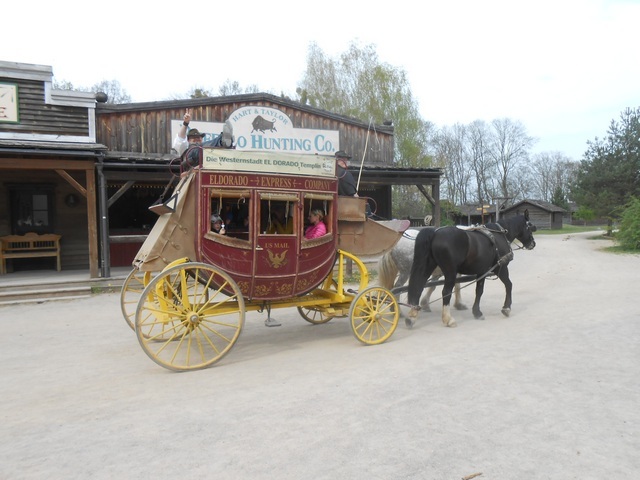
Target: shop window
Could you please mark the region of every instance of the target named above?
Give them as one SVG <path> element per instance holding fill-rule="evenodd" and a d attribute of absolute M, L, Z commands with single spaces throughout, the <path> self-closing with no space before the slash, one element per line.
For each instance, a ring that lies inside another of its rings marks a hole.
<path fill-rule="evenodd" d="M 115 202 L 109 208 L 109 231 L 110 235 L 126 235 L 147 234 L 151 229 L 158 218 L 157 214 L 149 210 L 149 206 L 153 204 L 163 192 L 163 187 L 159 186 L 144 184 L 135 184 L 119 196 Z M 112 198 L 121 188 L 121 184 L 110 184 L 107 189 L 107 194 L 108 198 Z"/>
<path fill-rule="evenodd" d="M 13 233 L 20 235 L 29 232 L 35 232 L 40 234 L 47 233 L 54 233 L 54 214 L 53 210 L 54 200 L 53 186 L 25 185 L 19 186 L 9 187 L 10 193 L 11 223 Z"/>

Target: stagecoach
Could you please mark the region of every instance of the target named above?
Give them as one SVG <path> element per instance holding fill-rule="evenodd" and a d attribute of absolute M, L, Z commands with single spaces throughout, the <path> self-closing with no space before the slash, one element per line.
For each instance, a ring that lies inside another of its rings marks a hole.
<path fill-rule="evenodd" d="M 400 311 L 394 295 L 385 287 L 369 286 L 369 273 L 360 257 L 382 254 L 392 248 L 409 225 L 408 221 L 375 222 L 367 216 L 367 198 L 339 196 L 334 156 L 271 153 L 220 148 L 194 147 L 201 149 L 198 165 L 181 170 L 178 182 L 169 198 L 158 204 L 160 216 L 134 260 L 133 267 L 122 288 L 121 305 L 124 318 L 134 330 L 144 352 L 159 365 L 175 372 L 209 367 L 224 357 L 237 341 L 243 328 L 246 311 L 266 312 L 268 325 L 271 309 L 295 307 L 305 321 L 317 325 L 338 317 L 348 317 L 354 335 L 362 344 L 373 345 L 386 341 L 397 328 Z M 309 211 L 320 207 L 325 213 L 326 235 L 308 240 L 304 234 Z M 289 233 L 272 233 L 273 211 L 284 208 Z M 344 271 L 348 262 L 358 270 L 359 284 L 348 289 Z M 212 230 L 211 218 L 215 213 L 227 222 L 224 236 Z"/>

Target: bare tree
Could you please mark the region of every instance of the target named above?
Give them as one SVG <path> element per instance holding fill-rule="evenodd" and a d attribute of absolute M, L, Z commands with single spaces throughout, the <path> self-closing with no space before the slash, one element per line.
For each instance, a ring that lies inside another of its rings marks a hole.
<path fill-rule="evenodd" d="M 515 196 L 512 188 L 516 189 L 514 174 L 515 169 L 524 166 L 528 158 L 528 152 L 534 144 L 536 140 L 526 134 L 526 130 L 521 122 L 506 118 L 496 119 L 491 122 L 492 134 L 492 139 L 489 146 L 488 153 L 495 163 L 497 170 L 499 183 L 498 184 L 500 196 L 504 197 Z M 520 190 L 521 184 L 516 188 Z"/>
<path fill-rule="evenodd" d="M 104 80 L 95 84 L 91 87 L 75 86 L 69 81 L 65 80 L 58 81 L 54 79 L 53 82 L 53 88 L 57 90 L 70 90 L 82 92 L 95 92 L 93 93 L 104 92 L 107 96 L 107 103 L 116 104 L 127 103 L 131 103 L 131 97 L 121 86 L 118 80 Z"/>
<path fill-rule="evenodd" d="M 530 179 L 535 186 L 535 197 L 545 201 L 553 203 L 558 194 L 562 196 L 567 202 L 570 186 L 575 178 L 576 170 L 579 164 L 573 161 L 568 157 L 559 152 L 544 152 L 534 156 L 531 165 L 532 174 Z"/>
<path fill-rule="evenodd" d="M 478 204 L 484 204 L 486 201 L 491 200 L 496 196 L 495 165 L 489 153 L 489 145 L 491 141 L 491 133 L 488 126 L 484 121 L 476 120 L 467 127 L 470 158 L 469 157 L 470 168 L 474 175 L 474 179 L 476 187 L 476 195 Z"/>
<path fill-rule="evenodd" d="M 218 92 L 220 96 L 225 96 L 236 95 L 246 93 L 257 93 L 260 91 L 257 85 L 251 85 L 247 87 L 242 88 L 238 81 L 232 81 L 228 78 L 223 85 L 219 87 Z"/>
<path fill-rule="evenodd" d="M 116 104 L 131 103 L 131 97 L 121 85 L 120 82 L 114 79 L 115 80 L 104 80 L 91 87 L 90 91 L 97 93 L 102 92 L 106 93 L 108 98 L 107 103 Z"/>
<path fill-rule="evenodd" d="M 436 137 L 436 161 L 442 165 L 444 170 L 443 187 L 447 199 L 454 204 L 463 204 L 468 202 L 468 191 L 471 178 L 471 173 L 468 163 L 468 154 L 466 150 L 466 127 L 457 123 L 452 127 L 444 127 Z"/>

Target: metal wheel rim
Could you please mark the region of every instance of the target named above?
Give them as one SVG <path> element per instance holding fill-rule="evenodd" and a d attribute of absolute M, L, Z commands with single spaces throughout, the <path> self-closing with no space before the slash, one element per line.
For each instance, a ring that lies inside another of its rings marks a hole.
<path fill-rule="evenodd" d="M 354 299 L 351 305 L 349 315 L 354 336 L 362 343 L 369 345 L 373 345 L 382 343 L 391 337 L 397 327 L 400 314 L 400 310 L 395 296 L 388 290 L 382 287 L 375 286 L 366 289 L 359 293 Z"/>
<path fill-rule="evenodd" d="M 196 370 L 209 367 L 224 357 L 236 342 L 244 325 L 245 307 L 241 291 L 233 279 L 226 273 L 210 265 L 194 262 L 177 265 L 162 272 L 153 279 L 144 290 L 136 311 L 135 331 L 140 344 L 148 356 L 159 365 L 173 371 Z"/>
<path fill-rule="evenodd" d="M 341 316 L 323 313 L 320 309 L 316 309 L 312 307 L 304 307 L 301 306 L 297 307 L 299 314 L 308 322 L 317 325 L 326 323 L 332 319 Z M 337 292 L 337 281 L 334 279 L 331 280 L 330 290 Z"/>
<path fill-rule="evenodd" d="M 135 267 L 128 275 L 123 283 L 120 296 L 121 310 L 125 320 L 131 329 L 135 331 L 135 317 L 137 306 L 144 290 L 150 281 L 153 275 L 151 272 L 143 272 Z"/>

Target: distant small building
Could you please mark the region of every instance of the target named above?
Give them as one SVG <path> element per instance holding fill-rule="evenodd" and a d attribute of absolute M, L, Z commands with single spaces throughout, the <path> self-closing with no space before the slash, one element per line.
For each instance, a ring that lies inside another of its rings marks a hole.
<path fill-rule="evenodd" d="M 531 222 L 539 229 L 559 229 L 563 227 L 563 216 L 567 213 L 565 209 L 545 201 L 525 199 L 500 211 L 500 217 L 505 217 L 514 216 L 520 214 L 524 214 L 525 210 L 529 210 L 529 217 Z"/>
<path fill-rule="evenodd" d="M 453 219 L 456 225 L 468 225 L 483 224 L 495 222 L 496 218 L 496 208 L 495 204 L 487 204 L 481 205 L 477 203 L 473 203 L 469 204 L 463 204 L 455 207 L 460 213 L 455 215 Z"/>

